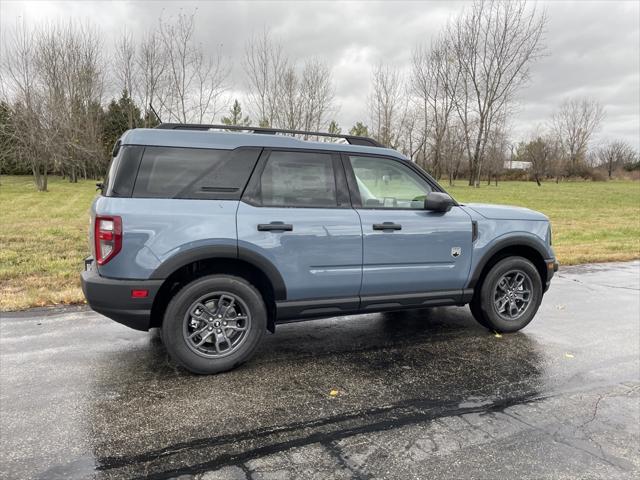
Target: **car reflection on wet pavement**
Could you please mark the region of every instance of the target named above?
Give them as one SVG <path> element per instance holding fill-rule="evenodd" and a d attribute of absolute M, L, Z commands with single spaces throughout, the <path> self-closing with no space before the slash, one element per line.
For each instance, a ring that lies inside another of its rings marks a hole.
<path fill-rule="evenodd" d="M 260 478 L 636 478 L 640 472 L 640 262 L 564 268 L 557 274 L 536 318 L 523 332 L 497 336 L 475 324 L 466 308 L 437 308 L 418 311 L 345 317 L 278 326 L 276 335 L 268 335 L 255 358 L 236 370 L 215 376 L 194 376 L 170 363 L 157 333 L 135 332 L 84 309 L 4 314 L 0 324 L 1 478 L 10 478 Z"/>

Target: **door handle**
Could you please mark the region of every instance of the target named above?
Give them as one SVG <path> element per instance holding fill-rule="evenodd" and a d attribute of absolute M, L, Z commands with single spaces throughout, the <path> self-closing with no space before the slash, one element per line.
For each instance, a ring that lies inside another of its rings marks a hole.
<path fill-rule="evenodd" d="M 275 221 L 268 224 L 258 224 L 257 229 L 259 231 L 271 231 L 275 232 L 282 231 L 292 231 L 294 227 L 290 224 L 286 224 L 278 221 Z"/>
<path fill-rule="evenodd" d="M 381 231 L 390 230 L 402 230 L 402 225 L 391 222 L 384 222 L 381 224 L 373 224 L 373 230 L 383 230 Z"/>

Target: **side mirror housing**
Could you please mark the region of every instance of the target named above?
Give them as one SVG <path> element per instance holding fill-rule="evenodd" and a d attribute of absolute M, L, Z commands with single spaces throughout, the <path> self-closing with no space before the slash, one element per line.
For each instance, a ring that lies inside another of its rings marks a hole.
<path fill-rule="evenodd" d="M 454 204 L 453 200 L 448 194 L 439 192 L 429 192 L 424 201 L 424 209 L 427 210 L 437 212 L 447 212 L 451 209 Z"/>

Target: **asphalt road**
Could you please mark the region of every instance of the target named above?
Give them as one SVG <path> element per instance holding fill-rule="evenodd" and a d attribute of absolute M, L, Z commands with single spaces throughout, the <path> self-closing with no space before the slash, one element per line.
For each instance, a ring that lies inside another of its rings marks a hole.
<path fill-rule="evenodd" d="M 157 333 L 135 332 L 84 309 L 4 314 L 0 324 L 0 478 L 201 478 L 205 479 L 455 478 L 638 478 L 640 467 L 640 262 L 563 268 L 556 277 L 535 320 L 523 332 L 498 337 L 475 324 L 466 308 L 444 308 L 391 314 L 354 316 L 278 326 L 276 335 L 268 335 L 253 361 L 234 371 L 210 377 L 191 375 L 170 363 Z"/>

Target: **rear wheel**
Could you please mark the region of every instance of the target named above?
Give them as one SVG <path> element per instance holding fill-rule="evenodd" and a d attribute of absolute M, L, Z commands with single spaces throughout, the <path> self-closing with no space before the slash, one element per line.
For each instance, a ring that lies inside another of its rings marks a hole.
<path fill-rule="evenodd" d="M 258 345 L 266 329 L 267 319 L 266 309 L 260 293 L 250 284 L 243 279 L 224 275 L 212 275 L 197 279 L 180 290 L 170 302 L 165 313 L 162 329 L 162 337 L 169 354 L 180 364 L 192 372 L 202 374 L 218 373 L 235 367 L 249 359 Z"/>
<path fill-rule="evenodd" d="M 481 325 L 498 332 L 514 332 L 523 328 L 533 319 L 541 303 L 543 292 L 541 278 L 535 266 L 527 259 L 520 257 L 507 257 L 494 265 L 488 273 L 473 298 L 470 307 L 473 316 Z"/>

